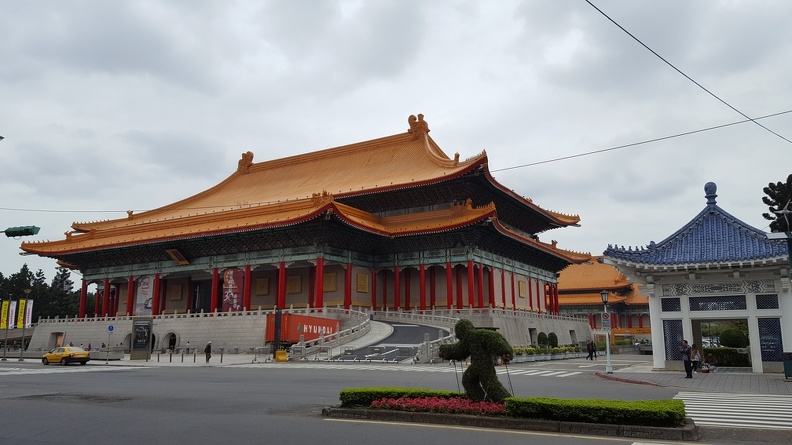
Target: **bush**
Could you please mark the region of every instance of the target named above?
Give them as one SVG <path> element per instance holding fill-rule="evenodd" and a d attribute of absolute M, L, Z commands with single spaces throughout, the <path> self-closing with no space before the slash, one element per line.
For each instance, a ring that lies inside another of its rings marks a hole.
<path fill-rule="evenodd" d="M 735 348 L 740 348 L 747 347 L 749 343 L 747 336 L 741 331 L 737 329 L 731 328 L 725 330 L 721 332 L 720 337 L 720 344 L 723 346 Z"/>
<path fill-rule="evenodd" d="M 537 337 L 537 342 L 540 348 L 545 348 L 549 346 L 549 342 L 547 334 L 543 332 L 540 332 Z"/>
<path fill-rule="evenodd" d="M 716 366 L 735 367 L 749 367 L 750 365 L 749 354 L 739 353 L 736 348 L 718 347 L 714 348 L 702 348 L 702 365 L 707 359 L 708 355 L 712 354 L 715 359 Z"/>
<path fill-rule="evenodd" d="M 640 400 L 636 401 L 568 399 L 541 398 L 506 398 L 506 411 L 508 416 L 517 417 L 577 422 L 672 427 L 682 425 L 686 416 L 684 402 L 680 400 Z"/>
<path fill-rule="evenodd" d="M 553 332 L 551 332 L 548 336 L 548 342 L 550 347 L 554 348 L 558 347 L 558 339 L 557 335 Z"/>

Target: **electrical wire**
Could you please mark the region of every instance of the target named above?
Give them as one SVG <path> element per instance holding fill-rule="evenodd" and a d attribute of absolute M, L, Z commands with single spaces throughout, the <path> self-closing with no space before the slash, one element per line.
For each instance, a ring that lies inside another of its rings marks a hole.
<path fill-rule="evenodd" d="M 627 30 L 596 6 L 589 0 L 585 0 L 586 2 L 615 25 L 641 45 L 669 66 L 690 81 L 716 99 L 731 109 L 755 124 L 767 131 L 789 143 L 792 143 L 792 141 L 761 124 L 755 119 L 750 117 L 718 96 L 693 79 L 671 63 Z"/>

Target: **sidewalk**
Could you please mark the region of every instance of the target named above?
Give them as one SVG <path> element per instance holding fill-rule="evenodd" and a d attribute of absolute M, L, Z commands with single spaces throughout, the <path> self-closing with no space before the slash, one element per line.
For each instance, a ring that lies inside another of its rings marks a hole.
<path fill-rule="evenodd" d="M 652 363 L 643 365 L 636 365 L 617 370 L 612 375 L 600 372 L 595 374 L 607 379 L 629 383 L 645 384 L 683 388 L 695 391 L 710 391 L 740 393 L 786 395 L 792 395 L 792 381 L 785 381 L 784 373 L 761 374 L 723 369 L 713 373 L 694 373 L 692 379 L 686 379 L 683 371 L 652 370 Z"/>
<path fill-rule="evenodd" d="M 264 362 L 267 358 L 272 359 L 270 355 L 265 356 L 243 353 L 221 353 L 219 348 L 215 347 L 210 360 L 207 365 L 204 353 L 198 351 L 193 354 L 169 353 L 153 353 L 150 360 L 130 360 L 126 353 L 123 360 L 109 360 L 107 364 L 113 366 L 222 366 L 227 366 L 253 363 L 255 358 L 259 362 Z M 370 321 L 371 329 L 367 334 L 333 349 L 333 355 L 341 354 L 344 349 L 349 347 L 357 349 L 376 344 L 390 336 L 393 330 L 392 326 L 386 323 Z M 104 359 L 92 359 L 88 364 L 104 365 Z M 203 346 L 195 348 L 202 350 Z"/>

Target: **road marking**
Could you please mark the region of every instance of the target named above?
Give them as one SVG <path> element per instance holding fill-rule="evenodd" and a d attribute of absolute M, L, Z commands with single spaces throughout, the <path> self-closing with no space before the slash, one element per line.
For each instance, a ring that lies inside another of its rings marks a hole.
<path fill-rule="evenodd" d="M 273 363 L 241 364 L 236 366 L 242 367 L 265 368 L 317 369 L 334 369 L 376 371 L 429 372 L 438 372 L 443 373 L 460 372 L 459 367 L 439 366 L 421 366 L 407 365 L 395 363 L 391 364 L 380 364 L 361 362 L 348 362 L 344 363 L 322 362 L 305 363 L 293 362 L 288 363 Z M 561 370 L 513 369 L 498 367 L 495 374 L 504 375 L 523 375 L 529 377 L 533 376 L 538 377 L 551 377 L 562 378 L 580 374 L 582 372 Z"/>
<path fill-rule="evenodd" d="M 700 425 L 723 426 L 742 428 L 786 429 L 792 430 L 792 396 L 786 395 L 749 394 L 687 392 L 680 392 L 673 398 L 684 401 L 687 415 L 693 418 L 696 424 Z"/>
<path fill-rule="evenodd" d="M 71 373 L 93 372 L 110 371 L 119 371 L 129 369 L 142 369 L 146 367 L 122 366 L 105 367 L 99 366 L 82 366 L 76 367 L 74 366 L 58 367 L 33 368 L 0 368 L 0 376 L 19 375 L 41 375 L 48 374 Z"/>

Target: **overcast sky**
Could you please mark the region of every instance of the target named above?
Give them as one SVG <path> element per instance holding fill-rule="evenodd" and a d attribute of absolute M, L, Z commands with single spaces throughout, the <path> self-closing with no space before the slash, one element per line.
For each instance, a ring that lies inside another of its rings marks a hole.
<path fill-rule="evenodd" d="M 720 207 L 751 225 L 768 231 L 762 188 L 792 174 L 792 144 L 751 122 L 686 136 L 555 162 L 541 162 L 741 121 L 745 118 L 680 74 L 584 1 L 186 1 L 0 1 L 0 136 L 0 227 L 40 225 L 41 234 L 24 240 L 60 240 L 73 222 L 113 219 L 166 205 L 209 188 L 233 173 L 242 152 L 253 151 L 258 162 L 406 132 L 408 115 L 424 113 L 434 139 L 450 157 L 457 151 L 463 160 L 486 149 L 496 180 L 547 209 L 581 216 L 581 226 L 541 233 L 542 241 L 557 240 L 559 248 L 601 254 L 609 244 L 640 246 L 667 238 L 705 207 L 704 183 L 716 182 Z M 737 110 L 753 118 L 792 110 L 792 2 L 782 1 L 594 1 L 596 6 L 671 64 Z M 0 238 L 0 271 L 8 277 L 26 263 L 34 270 L 42 269 L 50 282 L 55 273 L 55 260 L 19 255 L 21 239 Z M 783 137 L 792 140 L 792 112 L 758 121 Z"/>

